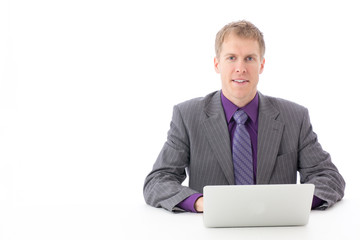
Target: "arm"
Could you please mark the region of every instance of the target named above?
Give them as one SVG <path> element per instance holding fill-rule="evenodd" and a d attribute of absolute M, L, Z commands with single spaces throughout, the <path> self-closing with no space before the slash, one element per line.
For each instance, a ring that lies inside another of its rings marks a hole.
<path fill-rule="evenodd" d="M 190 196 L 178 204 L 177 206 L 186 211 L 196 213 L 203 212 L 203 195 L 199 193 L 197 193 Z"/>
<path fill-rule="evenodd" d="M 186 179 L 186 173 L 185 169 L 188 167 L 190 159 L 190 144 L 185 124 L 181 115 L 180 109 L 175 105 L 173 112 L 173 116 L 167 140 L 162 149 L 156 161 L 150 174 L 146 177 L 143 191 L 145 200 L 151 206 L 164 208 L 170 211 L 182 211 L 184 210 L 176 206 L 190 195 L 197 193 L 197 192 L 180 184 Z"/>
<path fill-rule="evenodd" d="M 329 154 L 323 150 L 317 139 L 317 135 L 313 132 L 308 113 L 306 110 L 303 120 L 300 134 L 299 151 L 299 166 L 298 164 L 301 180 L 300 178 L 301 183 L 313 183 L 315 186 L 315 196 L 324 201 L 324 204 L 318 208 L 324 209 L 331 206 L 338 201 L 344 196 L 345 182 L 343 178 L 336 167 L 332 162 Z"/>

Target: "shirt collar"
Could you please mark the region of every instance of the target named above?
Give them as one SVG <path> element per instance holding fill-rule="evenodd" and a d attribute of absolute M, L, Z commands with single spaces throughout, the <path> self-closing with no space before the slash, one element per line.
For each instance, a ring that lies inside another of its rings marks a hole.
<path fill-rule="evenodd" d="M 239 109 L 240 109 L 244 110 L 253 123 L 257 122 L 258 115 L 258 111 L 259 101 L 258 94 L 257 92 L 253 100 L 251 101 L 245 106 L 241 108 L 238 107 L 223 95 L 222 91 L 221 93 L 221 99 L 226 118 L 228 124 L 229 124 L 231 120 L 234 113 Z"/>

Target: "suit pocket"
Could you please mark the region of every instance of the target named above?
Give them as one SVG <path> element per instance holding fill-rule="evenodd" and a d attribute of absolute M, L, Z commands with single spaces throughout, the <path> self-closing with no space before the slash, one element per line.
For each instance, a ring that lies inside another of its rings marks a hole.
<path fill-rule="evenodd" d="M 287 158 L 289 160 L 293 159 L 297 159 L 297 152 L 296 150 L 288 153 L 286 153 L 282 154 L 277 156 L 277 160 L 284 161 L 285 159 L 285 162 Z"/>
<path fill-rule="evenodd" d="M 292 184 L 296 183 L 297 177 L 297 159 L 298 155 L 296 150 L 292 152 L 280 155 L 277 157 L 273 173 L 271 179 L 271 183 L 284 184 Z"/>

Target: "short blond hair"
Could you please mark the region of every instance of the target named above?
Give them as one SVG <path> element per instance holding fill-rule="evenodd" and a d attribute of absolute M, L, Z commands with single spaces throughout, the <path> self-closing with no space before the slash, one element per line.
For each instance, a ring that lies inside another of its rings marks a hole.
<path fill-rule="evenodd" d="M 250 39 L 256 40 L 257 41 L 259 45 L 261 58 L 263 58 L 265 53 L 265 44 L 263 34 L 255 25 L 250 22 L 245 20 L 241 20 L 241 21 L 232 22 L 226 25 L 217 33 L 215 41 L 215 47 L 216 57 L 219 58 L 222 46 L 223 43 L 225 39 L 230 33 L 234 33 L 241 38 Z"/>

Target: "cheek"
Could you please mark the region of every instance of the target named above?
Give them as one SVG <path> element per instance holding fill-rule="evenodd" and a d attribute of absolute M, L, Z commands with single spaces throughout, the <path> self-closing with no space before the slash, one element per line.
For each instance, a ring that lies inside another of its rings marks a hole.
<path fill-rule="evenodd" d="M 253 66 L 249 69 L 251 73 L 253 76 L 261 74 L 262 70 L 261 66 L 255 65 L 257 66 Z"/>
<path fill-rule="evenodd" d="M 220 75 L 222 79 L 225 75 L 226 75 L 224 69 L 224 67 L 220 67 L 222 68 L 218 68 L 218 72 Z"/>
<path fill-rule="evenodd" d="M 225 75 L 230 75 L 234 72 L 234 68 L 233 65 L 229 65 L 231 64 L 224 66 L 223 65 L 222 73 Z"/>

